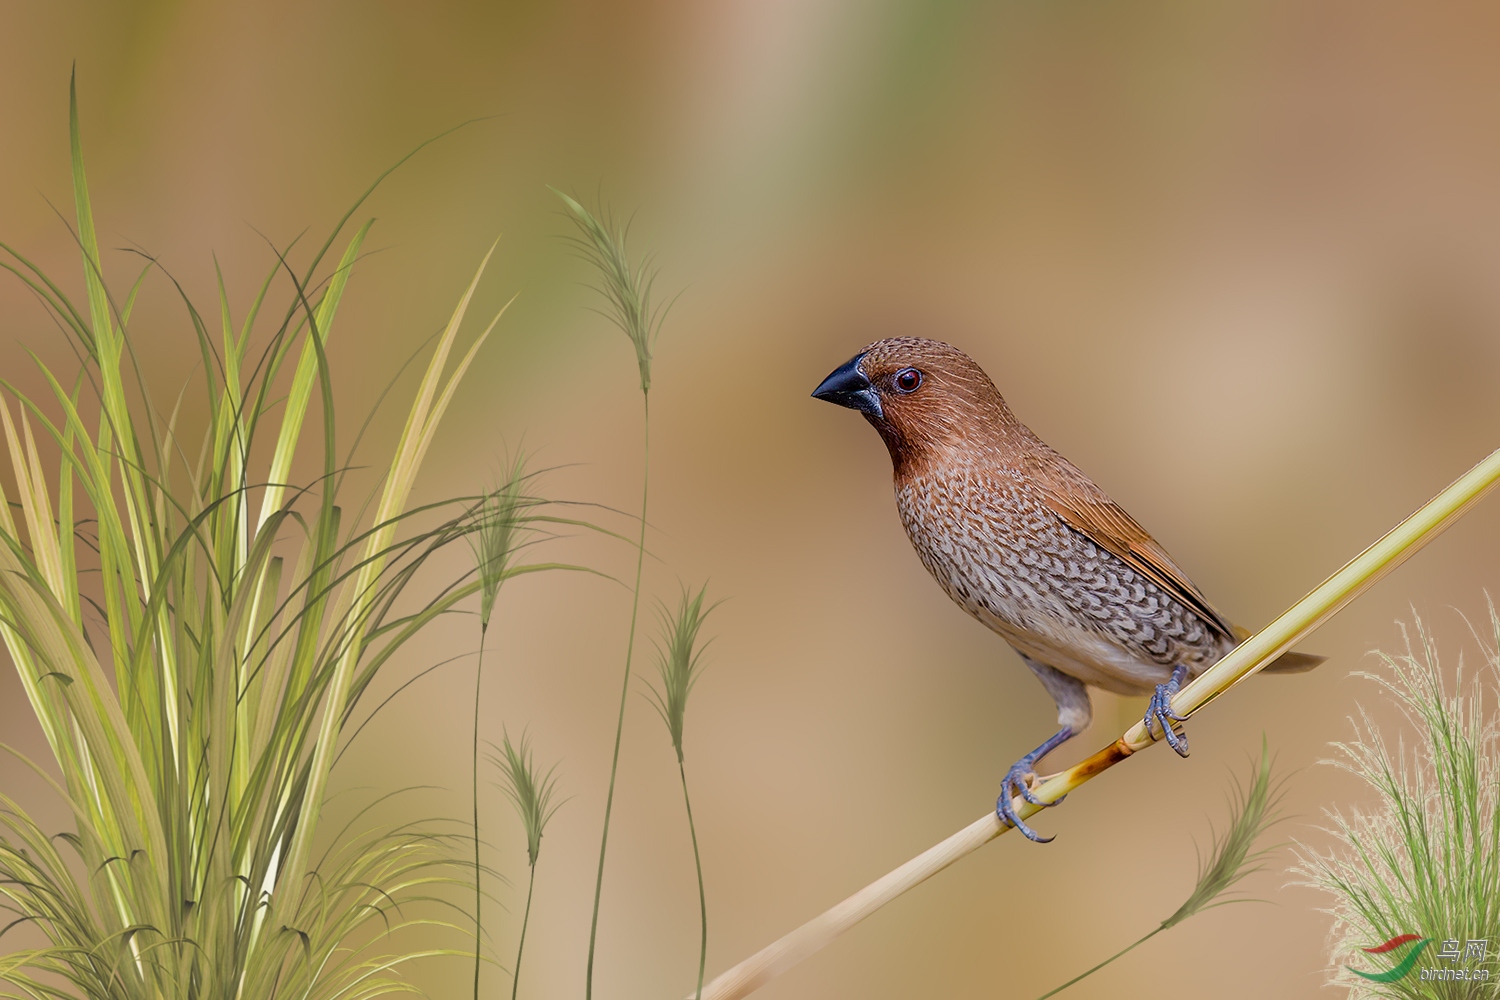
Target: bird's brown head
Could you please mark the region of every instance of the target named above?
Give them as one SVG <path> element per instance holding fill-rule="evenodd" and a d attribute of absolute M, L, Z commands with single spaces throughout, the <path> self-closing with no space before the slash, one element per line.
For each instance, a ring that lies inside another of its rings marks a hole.
<path fill-rule="evenodd" d="M 957 348 L 935 340 L 902 337 L 876 341 L 829 375 L 811 395 L 862 412 L 885 440 L 898 474 L 907 463 L 993 444 L 1016 424 L 990 377 L 970 358 Z"/>

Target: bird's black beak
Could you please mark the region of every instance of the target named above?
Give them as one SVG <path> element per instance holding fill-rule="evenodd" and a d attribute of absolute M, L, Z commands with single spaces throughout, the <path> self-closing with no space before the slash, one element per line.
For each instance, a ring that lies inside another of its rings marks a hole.
<path fill-rule="evenodd" d="M 879 396 L 869 379 L 859 369 L 859 363 L 865 358 L 862 354 L 855 357 L 829 374 L 813 392 L 813 397 L 858 410 L 876 418 L 883 418 L 883 412 Z"/>

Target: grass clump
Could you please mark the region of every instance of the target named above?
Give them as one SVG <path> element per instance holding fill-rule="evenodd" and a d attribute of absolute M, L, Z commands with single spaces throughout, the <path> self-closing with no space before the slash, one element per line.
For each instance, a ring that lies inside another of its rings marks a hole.
<path fill-rule="evenodd" d="M 1496 996 L 1500 945 L 1500 723 L 1493 708 L 1500 676 L 1500 616 L 1490 604 L 1491 645 L 1482 642 L 1483 664 L 1468 675 L 1461 659 L 1451 681 L 1441 666 L 1435 641 L 1420 618 L 1401 628 L 1403 651 L 1396 655 L 1378 653 L 1380 669 L 1360 674 L 1377 685 L 1400 712 L 1406 730 L 1395 735 L 1361 708 L 1353 739 L 1333 745 L 1337 756 L 1330 762 L 1360 779 L 1375 795 L 1375 805 L 1329 810 L 1331 849 L 1299 844 L 1299 871 L 1306 883 L 1332 896 L 1331 951 L 1339 965 L 1332 980 L 1356 997 L 1447 1000 Z"/>
<path fill-rule="evenodd" d="M 337 829 L 323 819 L 331 770 L 355 731 L 360 701 L 390 659 L 426 626 L 480 590 L 473 578 L 430 586 L 422 572 L 436 554 L 474 533 L 473 498 L 412 506 L 410 495 L 441 418 L 489 329 L 458 357 L 458 338 L 483 264 L 438 336 L 394 449 L 370 462 L 381 475 L 369 495 L 348 497 L 349 455 L 340 456 L 326 346 L 369 225 L 355 231 L 335 269 L 321 266 L 350 213 L 306 266 L 295 270 L 279 250 L 249 307 L 236 316 L 221 280 L 215 310 L 199 312 L 180 289 L 189 339 L 202 357 L 203 424 L 190 430 L 182 407 L 158 407 L 132 347 L 131 320 L 137 294 L 157 266 L 149 260 L 122 298 L 107 285 L 89 200 L 75 96 L 70 107 L 74 203 L 86 298 L 79 306 L 42 270 L 7 246 L 0 262 L 29 286 L 77 350 L 78 370 L 59 373 L 37 362 L 45 388 L 37 399 L 1 381 L 0 416 L 16 492 L 0 497 L 0 634 L 52 756 L 53 787 L 72 813 L 72 830 L 49 835 L 16 800 L 0 796 L 0 932 L 31 933 L 43 943 L 0 956 L 0 980 L 29 1000 L 197 998 L 351 1000 L 410 990 L 398 969 L 416 956 L 467 952 L 408 946 L 402 932 L 421 924 L 463 933 L 431 908 L 468 881 L 455 859 L 457 839 L 419 821 L 381 826 L 371 818 L 379 799 Z M 307 486 L 292 482 L 299 451 L 315 472 Z M 539 569 L 510 562 L 502 577 Z"/>

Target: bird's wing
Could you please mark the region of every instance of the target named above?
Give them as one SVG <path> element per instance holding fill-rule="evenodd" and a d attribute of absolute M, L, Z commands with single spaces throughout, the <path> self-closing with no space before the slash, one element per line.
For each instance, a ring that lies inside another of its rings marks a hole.
<path fill-rule="evenodd" d="M 1225 637 L 1236 639 L 1236 629 L 1210 602 L 1154 538 L 1122 508 L 1082 472 L 1055 452 L 1051 452 L 1050 461 L 1037 461 L 1035 467 L 1027 470 L 1029 481 L 1037 488 L 1045 504 L 1069 526 L 1125 562 L 1185 606 L 1197 612 L 1204 621 Z"/>

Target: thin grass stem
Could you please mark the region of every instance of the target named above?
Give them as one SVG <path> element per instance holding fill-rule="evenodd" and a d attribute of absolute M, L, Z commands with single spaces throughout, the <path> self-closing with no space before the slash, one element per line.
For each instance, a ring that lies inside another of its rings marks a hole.
<path fill-rule="evenodd" d="M 706 898 L 701 860 L 695 826 L 685 774 L 685 764 L 679 755 L 679 769 L 694 855 L 700 900 L 700 962 L 695 1000 L 701 1000 L 706 966 L 707 931 L 707 921 Z"/>
<path fill-rule="evenodd" d="M 643 482 L 637 560 L 622 688 L 606 803 L 591 919 L 590 933 L 586 972 L 586 1000 L 591 1000 L 599 911 L 612 805 L 617 775 L 626 705 L 628 700 L 634 644 L 638 621 L 649 494 L 649 459 L 650 453 L 649 390 L 643 386 Z"/>
<path fill-rule="evenodd" d="M 517 956 L 513 972 L 513 979 L 512 1000 L 516 1000 L 518 994 L 519 978 L 526 934 L 529 923 L 529 914 L 532 901 L 536 871 L 534 862 L 530 867 L 530 873 L 528 881 L 528 889 L 517 951 Z"/>
<path fill-rule="evenodd" d="M 482 885 L 481 846 L 479 816 L 479 755 L 480 701 L 485 643 L 488 622 L 481 624 L 481 636 L 476 664 L 473 708 L 472 805 L 473 860 L 475 887 L 474 930 L 475 954 L 473 984 L 474 1000 L 479 1000 L 482 959 Z"/>
<path fill-rule="evenodd" d="M 1139 939 L 1118 952 L 1070 980 L 1040 996 L 1037 1000 L 1045 1000 L 1063 991 L 1105 967 L 1149 940 L 1165 929 L 1165 925 L 1160 925 Z"/>

